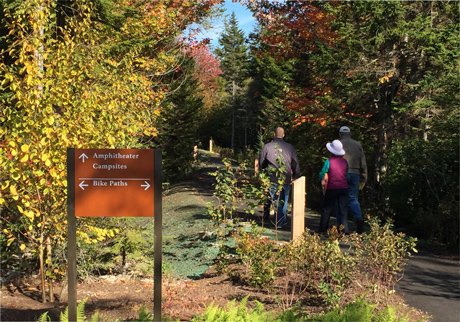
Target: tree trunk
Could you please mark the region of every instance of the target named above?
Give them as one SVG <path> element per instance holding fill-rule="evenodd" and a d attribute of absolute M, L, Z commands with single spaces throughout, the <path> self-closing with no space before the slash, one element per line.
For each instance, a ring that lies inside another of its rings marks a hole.
<path fill-rule="evenodd" d="M 379 84 L 379 100 L 377 104 L 379 119 L 378 121 L 377 144 L 375 156 L 375 168 L 374 183 L 372 197 L 374 204 L 385 207 L 387 206 L 384 196 L 384 189 L 381 183 L 384 176 L 387 170 L 387 159 L 391 149 L 395 128 L 392 102 L 400 85 L 400 81 L 393 75 L 390 79 Z"/>
<path fill-rule="evenodd" d="M 44 264 L 44 246 L 43 235 L 43 231 L 42 231 L 40 236 L 39 253 L 40 271 L 41 281 L 42 299 L 42 303 L 46 303 L 45 277 Z"/>
<path fill-rule="evenodd" d="M 52 267 L 52 249 L 50 237 L 48 235 L 47 240 L 47 266 L 50 270 Z M 49 278 L 49 298 L 50 302 L 54 302 L 54 291 L 52 278 Z"/>
<path fill-rule="evenodd" d="M 61 290 L 59 294 L 59 302 L 64 302 L 68 301 L 67 294 L 68 296 L 68 274 L 66 270 L 66 275 L 65 279 L 62 284 Z"/>
<path fill-rule="evenodd" d="M 21 280 L 22 274 L 22 251 L 20 247 L 20 235 L 19 231 L 17 235 L 18 245 L 18 287 L 21 288 L 21 284 L 22 284 Z"/>
<path fill-rule="evenodd" d="M 44 45 L 42 41 L 44 33 L 43 23 L 40 20 L 40 14 L 42 14 L 44 10 L 44 4 L 45 3 L 41 2 L 36 13 L 36 20 L 39 25 L 39 29 L 38 34 L 40 41 L 38 48 L 35 49 L 35 58 L 37 62 L 37 65 L 40 71 L 39 76 L 42 79 L 44 68 L 43 59 Z M 44 262 L 44 233 L 42 228 L 40 235 L 39 251 L 40 271 L 41 275 L 42 297 L 42 302 L 46 303 L 45 277 Z M 40 82 L 37 89 L 39 93 L 37 99 L 41 98 L 43 94 L 43 86 Z"/>
<path fill-rule="evenodd" d="M 234 79 L 232 82 L 232 120 L 231 139 L 231 148 L 233 152 L 234 146 L 235 126 L 235 122 L 236 96 L 236 85 Z"/>
<path fill-rule="evenodd" d="M 126 274 L 126 248 L 123 246 L 121 250 L 122 256 L 122 275 L 125 276 Z"/>

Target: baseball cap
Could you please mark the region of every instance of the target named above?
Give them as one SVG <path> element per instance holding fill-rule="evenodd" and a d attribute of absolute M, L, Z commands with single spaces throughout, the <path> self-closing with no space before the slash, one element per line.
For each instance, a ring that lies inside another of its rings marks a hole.
<path fill-rule="evenodd" d="M 342 126 L 339 131 L 339 133 L 349 133 L 351 132 L 349 128 L 350 127 L 344 126 Z"/>

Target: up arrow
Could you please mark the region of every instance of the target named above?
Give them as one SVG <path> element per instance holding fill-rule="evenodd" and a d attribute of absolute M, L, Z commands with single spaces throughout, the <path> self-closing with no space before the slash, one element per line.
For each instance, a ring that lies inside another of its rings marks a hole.
<path fill-rule="evenodd" d="M 80 159 L 82 159 L 83 164 L 85 162 L 85 158 L 89 158 L 88 157 L 85 153 L 82 153 L 79 158 Z"/>
<path fill-rule="evenodd" d="M 145 185 L 141 185 L 141 187 L 145 187 L 144 191 L 145 190 L 147 190 L 150 186 L 148 182 L 147 181 L 143 181 L 145 182 Z"/>
<path fill-rule="evenodd" d="M 79 186 L 82 190 L 86 190 L 83 188 L 89 185 L 88 184 L 84 184 L 85 181 L 82 181 L 79 185 Z"/>

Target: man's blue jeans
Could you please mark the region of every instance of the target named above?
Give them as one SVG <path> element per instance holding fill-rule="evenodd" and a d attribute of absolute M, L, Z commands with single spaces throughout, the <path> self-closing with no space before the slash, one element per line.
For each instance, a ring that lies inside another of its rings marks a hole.
<path fill-rule="evenodd" d="M 275 217 L 275 222 L 276 226 L 281 227 L 286 223 L 287 219 L 287 215 L 288 201 L 290 190 L 290 184 L 283 184 L 283 187 L 278 196 L 277 190 L 278 184 L 275 183 L 270 186 L 270 194 L 269 199 L 264 206 L 264 219 L 268 219 L 270 214 L 270 208 L 273 202 L 277 209 Z"/>
<path fill-rule="evenodd" d="M 361 210 L 360 205 L 358 201 L 359 188 L 360 178 L 359 174 L 349 174 L 348 183 L 348 193 L 349 197 L 348 204 L 348 208 L 352 215 L 353 220 L 360 219 L 362 220 Z M 337 207 L 335 207 L 337 222 L 341 222 L 342 215 L 347 217 L 347 214 L 341 214 Z"/>

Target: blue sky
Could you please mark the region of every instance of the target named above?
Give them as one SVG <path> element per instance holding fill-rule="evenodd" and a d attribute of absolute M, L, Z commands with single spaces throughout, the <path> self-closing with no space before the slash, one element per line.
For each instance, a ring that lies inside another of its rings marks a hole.
<path fill-rule="evenodd" d="M 247 36 L 253 31 L 256 24 L 256 20 L 252 17 L 252 13 L 244 6 L 240 5 L 239 2 L 234 3 L 230 0 L 225 0 L 225 4 L 224 7 L 226 11 L 224 14 L 230 16 L 234 10 L 236 17 L 238 21 L 239 27 L 245 34 Z M 211 45 L 214 49 L 218 44 L 218 39 L 220 35 L 224 29 L 224 22 L 222 18 L 222 21 L 215 21 L 213 25 L 214 28 L 212 30 L 204 31 L 202 33 L 202 38 L 211 38 Z"/>

